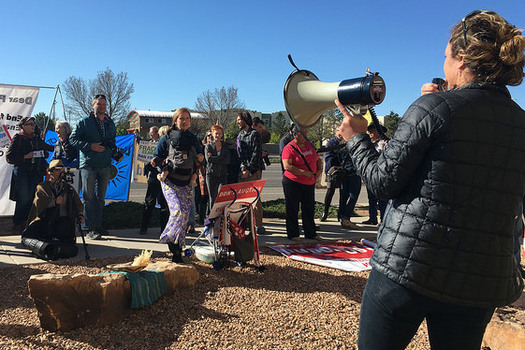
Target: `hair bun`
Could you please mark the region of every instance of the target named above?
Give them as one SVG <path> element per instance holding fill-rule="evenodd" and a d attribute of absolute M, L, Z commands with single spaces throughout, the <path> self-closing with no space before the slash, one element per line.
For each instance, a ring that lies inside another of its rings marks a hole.
<path fill-rule="evenodd" d="M 509 39 L 503 43 L 500 48 L 499 57 L 503 63 L 510 66 L 524 62 L 525 58 L 524 52 L 525 48 L 525 38 L 518 29 L 516 29 L 514 35 Z"/>

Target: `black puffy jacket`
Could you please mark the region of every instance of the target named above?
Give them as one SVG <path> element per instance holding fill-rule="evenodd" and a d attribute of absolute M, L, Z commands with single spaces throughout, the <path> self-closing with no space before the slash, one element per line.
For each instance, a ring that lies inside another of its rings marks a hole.
<path fill-rule="evenodd" d="M 513 252 L 513 224 L 525 192 L 525 111 L 512 101 L 506 88 L 489 85 L 482 86 L 472 83 L 455 90 L 424 95 L 413 103 L 402 118 L 394 136 L 383 153 L 378 155 L 368 135 L 360 134 L 350 140 L 347 145 L 360 175 L 368 186 L 379 198 L 391 199 L 379 230 L 378 243 L 371 260 L 371 265 L 392 280 L 416 292 L 444 302 L 475 307 L 495 307 L 509 304 L 519 297 L 523 289 L 523 284 Z"/>

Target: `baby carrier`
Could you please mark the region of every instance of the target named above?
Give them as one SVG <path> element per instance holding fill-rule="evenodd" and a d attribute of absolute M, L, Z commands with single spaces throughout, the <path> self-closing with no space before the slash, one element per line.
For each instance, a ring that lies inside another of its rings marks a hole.
<path fill-rule="evenodd" d="M 167 160 L 167 164 L 169 171 L 168 179 L 173 183 L 179 185 L 185 185 L 189 183 L 191 176 L 195 171 L 196 166 L 197 152 L 195 147 L 189 139 L 185 140 L 187 134 L 179 130 L 171 130 L 168 135 L 169 141 L 169 150 Z"/>

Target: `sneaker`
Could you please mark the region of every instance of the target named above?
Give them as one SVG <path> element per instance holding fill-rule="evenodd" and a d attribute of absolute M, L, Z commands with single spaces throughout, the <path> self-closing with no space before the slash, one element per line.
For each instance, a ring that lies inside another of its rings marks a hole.
<path fill-rule="evenodd" d="M 289 239 L 293 241 L 296 242 L 301 242 L 301 241 L 300 237 L 293 237 Z"/>
<path fill-rule="evenodd" d="M 88 238 L 92 240 L 100 240 L 101 238 L 101 234 L 99 232 L 92 230 L 91 230 L 86 234 L 87 238 Z"/>
<path fill-rule="evenodd" d="M 377 225 L 378 223 L 378 221 L 376 220 L 369 219 L 363 222 L 362 223 L 362 224 L 371 225 Z"/>
<path fill-rule="evenodd" d="M 354 223 L 347 219 L 343 219 L 342 221 L 341 219 L 341 226 L 344 228 L 348 229 L 352 229 L 357 230 L 355 229 L 360 229 L 360 227 Z"/>
<path fill-rule="evenodd" d="M 306 237 L 307 240 L 324 241 L 324 239 L 319 235 L 315 235 L 317 236 L 310 237 Z"/>
<path fill-rule="evenodd" d="M 266 234 L 266 230 L 264 226 L 261 225 L 256 227 L 256 231 L 258 235 L 262 235 Z"/>
<path fill-rule="evenodd" d="M 325 222 L 327 220 L 328 214 L 327 212 L 323 212 L 323 213 L 320 218 L 321 223 L 322 222 Z"/>

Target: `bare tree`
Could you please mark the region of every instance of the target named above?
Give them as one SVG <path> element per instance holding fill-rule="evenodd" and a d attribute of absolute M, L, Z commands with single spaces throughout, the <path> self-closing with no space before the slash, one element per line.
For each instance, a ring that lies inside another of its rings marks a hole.
<path fill-rule="evenodd" d="M 69 115 L 73 115 L 79 117 L 84 115 L 89 114 L 92 109 L 91 98 L 89 92 L 88 85 L 83 78 L 72 76 L 65 81 L 62 87 L 67 99 L 66 105 Z"/>
<path fill-rule="evenodd" d="M 79 118 L 88 114 L 92 111 L 92 98 L 97 94 L 102 94 L 106 96 L 107 104 L 107 112 L 109 116 L 117 122 L 126 117 L 130 109 L 130 105 L 129 101 L 132 93 L 134 92 L 134 88 L 133 84 L 128 82 L 127 73 L 123 72 L 116 74 L 108 68 L 104 71 L 98 72 L 96 78 L 87 82 L 83 78 L 72 76 L 67 79 L 62 87 L 67 99 L 66 107 L 70 110 L 73 115 Z"/>
<path fill-rule="evenodd" d="M 227 88 L 223 87 L 216 89 L 212 92 L 208 90 L 202 93 L 197 99 L 195 106 L 196 111 L 200 112 L 208 118 L 211 124 L 214 124 L 218 121 L 221 125 L 226 126 L 230 125 L 235 119 L 239 110 L 245 108 L 245 104 L 238 98 L 238 89 L 233 86 Z"/>
<path fill-rule="evenodd" d="M 107 112 L 110 117 L 118 121 L 126 117 L 130 110 L 130 105 L 129 101 L 132 93 L 134 92 L 134 88 L 133 84 L 128 82 L 127 73 L 121 72 L 117 74 L 113 73 L 111 69 L 107 68 L 105 72 L 99 72 L 95 80 L 91 82 L 91 95 L 102 94 L 106 95 L 107 105 Z"/>
<path fill-rule="evenodd" d="M 316 144 L 316 147 L 320 147 L 324 141 L 329 139 L 333 137 L 335 130 L 341 123 L 343 119 L 342 113 L 336 108 L 327 111 L 322 115 L 318 122 L 309 129 L 308 135 L 310 140 Z"/>

